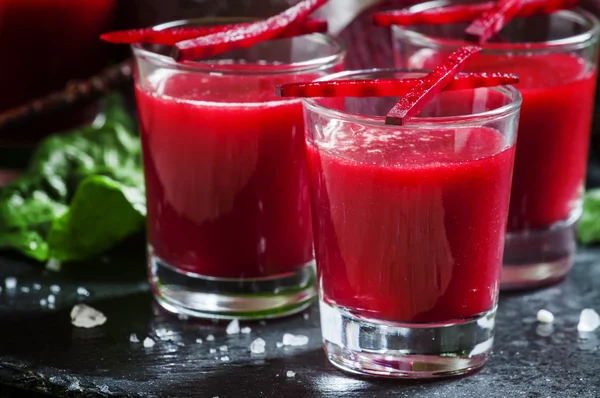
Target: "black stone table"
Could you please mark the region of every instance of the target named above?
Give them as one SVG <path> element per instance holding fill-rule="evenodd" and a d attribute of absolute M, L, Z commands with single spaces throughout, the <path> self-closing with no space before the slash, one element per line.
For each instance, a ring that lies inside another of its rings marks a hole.
<path fill-rule="evenodd" d="M 226 335 L 226 322 L 217 323 L 182 320 L 159 309 L 148 292 L 144 274 L 143 242 L 130 242 L 125 249 L 95 263 L 74 265 L 59 273 L 44 270 L 18 257 L 0 259 L 0 282 L 7 277 L 17 277 L 18 284 L 14 292 L 3 287 L 0 303 L 0 397 L 20 396 L 19 391 L 26 390 L 56 397 L 333 397 L 596 397 L 600 396 L 600 331 L 579 335 L 576 328 L 580 311 L 585 308 L 600 310 L 600 249 L 580 250 L 574 272 L 561 284 L 537 292 L 502 294 L 497 321 L 497 335 L 493 358 L 484 369 L 468 377 L 416 383 L 350 377 L 329 365 L 321 348 L 317 305 L 313 305 L 306 313 L 279 320 L 240 323 L 251 328 L 250 334 Z M 85 302 L 103 312 L 109 318 L 105 325 L 94 329 L 74 328 L 70 322 L 69 311 L 77 302 Z M 302 347 L 276 347 L 285 332 L 309 336 L 309 345 Z M 549 310 L 557 317 L 552 329 L 542 327 L 536 321 L 536 312 L 543 307 Z M 52 284 L 60 286 L 53 309 L 40 306 L 40 299 L 47 298 Z M 259 336 L 267 342 L 265 355 L 250 354 L 250 343 Z M 149 335 L 157 342 L 153 348 L 144 348 L 143 343 L 130 343 L 131 332 L 142 340 Z M 90 296 L 76 294 L 81 286 L 88 291 Z M 205 339 L 210 333 L 216 338 L 212 343 Z M 287 371 L 295 371 L 295 378 L 286 377 Z M 227 352 L 220 351 L 220 346 L 227 346 Z"/>

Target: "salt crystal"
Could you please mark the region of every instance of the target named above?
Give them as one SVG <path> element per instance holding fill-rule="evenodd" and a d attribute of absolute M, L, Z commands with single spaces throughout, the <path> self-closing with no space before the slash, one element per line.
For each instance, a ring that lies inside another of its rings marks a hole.
<path fill-rule="evenodd" d="M 230 360 L 231 359 L 227 356 L 224 356 L 220 358 L 222 360 L 220 361 L 226 362 Z"/>
<path fill-rule="evenodd" d="M 251 328 L 249 327 L 244 327 L 241 329 L 241 333 L 244 334 L 250 334 L 251 332 Z"/>
<path fill-rule="evenodd" d="M 62 266 L 61 262 L 56 259 L 51 258 L 46 264 L 46 269 L 51 271 L 58 272 L 61 270 Z"/>
<path fill-rule="evenodd" d="M 56 300 L 54 295 L 49 295 L 47 299 L 48 303 L 51 304 L 55 304 L 55 300 Z"/>
<path fill-rule="evenodd" d="M 109 394 L 112 392 L 108 389 L 110 388 L 106 385 L 102 385 L 102 387 L 101 385 L 99 391 L 105 394 Z"/>
<path fill-rule="evenodd" d="M 46 306 L 47 304 L 47 300 L 45 299 L 40 299 L 40 305 L 42 306 Z"/>
<path fill-rule="evenodd" d="M 218 351 L 214 348 L 212 348 L 208 351 L 212 354 L 213 354 L 217 352 Z"/>
<path fill-rule="evenodd" d="M 214 341 L 215 339 L 215 337 L 211 334 L 210 334 L 206 337 L 206 341 Z"/>
<path fill-rule="evenodd" d="M 184 347 L 185 345 L 185 343 L 181 342 L 177 342 L 177 345 L 181 347 Z"/>
<path fill-rule="evenodd" d="M 78 287 L 76 291 L 77 293 L 77 295 L 89 297 L 87 296 L 90 296 L 90 293 L 86 288 L 82 287 Z"/>
<path fill-rule="evenodd" d="M 106 322 L 107 318 L 102 313 L 98 311 L 93 308 L 83 304 L 79 304 L 74 306 L 70 314 L 73 325 L 77 327 L 90 328 L 102 325 Z"/>
<path fill-rule="evenodd" d="M 48 308 L 51 309 L 55 309 L 56 308 L 54 304 L 48 304 Z"/>
<path fill-rule="evenodd" d="M 277 349 L 278 348 L 279 348 L 283 347 L 283 343 L 281 342 L 276 342 Z"/>
<path fill-rule="evenodd" d="M 266 341 L 261 338 L 258 338 L 253 341 L 252 342 L 250 346 L 250 351 L 255 354 L 261 354 L 265 352 Z"/>
<path fill-rule="evenodd" d="M 139 343 L 140 341 L 136 334 L 134 333 L 133 332 L 130 336 L 130 342 L 135 343 Z"/>
<path fill-rule="evenodd" d="M 219 349 L 221 352 L 226 352 L 228 351 L 228 347 L 225 345 L 222 346 L 220 346 Z"/>
<path fill-rule="evenodd" d="M 155 345 L 155 341 L 151 338 L 150 337 L 146 337 L 143 342 L 143 346 L 146 348 L 151 348 Z"/>
<path fill-rule="evenodd" d="M 203 342 L 201 338 L 197 338 L 196 341 L 196 343 L 201 344 L 203 343 L 201 342 Z"/>
<path fill-rule="evenodd" d="M 24 293 L 28 293 L 30 292 L 30 288 L 28 287 L 21 287 L 21 291 Z"/>
<path fill-rule="evenodd" d="M 162 340 L 173 340 L 173 335 L 172 337 L 173 332 L 167 329 L 163 328 L 160 328 L 155 330 L 156 335 Z"/>
<path fill-rule="evenodd" d="M 581 313 L 579 322 L 577 327 L 578 331 L 583 332 L 591 332 L 597 329 L 600 325 L 600 317 L 596 311 L 592 309 L 584 309 Z"/>
<path fill-rule="evenodd" d="M 287 371 L 286 374 L 287 377 L 290 378 L 294 378 L 296 374 L 295 372 L 291 371 Z"/>
<path fill-rule="evenodd" d="M 287 333 L 285 333 L 283 337 L 283 342 L 282 340 L 283 345 L 292 346 L 303 346 L 308 344 L 309 339 L 307 336 L 299 335 L 294 335 Z"/>
<path fill-rule="evenodd" d="M 308 313 L 304 313 L 303 316 L 304 320 L 308 320 L 309 319 L 309 315 Z"/>
<path fill-rule="evenodd" d="M 60 286 L 56 285 L 51 285 L 50 287 L 50 291 L 55 294 L 58 294 L 61 290 Z"/>
<path fill-rule="evenodd" d="M 33 289 L 36 290 L 41 290 L 41 284 L 37 283 L 34 283 L 33 285 Z"/>
<path fill-rule="evenodd" d="M 234 319 L 227 325 L 226 332 L 229 335 L 238 334 L 240 331 L 239 321 L 236 319 Z"/>
<path fill-rule="evenodd" d="M 71 391 L 81 391 L 80 381 L 77 379 L 73 380 L 68 387 L 68 390 Z"/>
<path fill-rule="evenodd" d="M 7 277 L 5 280 L 5 285 L 7 289 L 11 290 L 16 288 L 17 284 L 17 279 L 14 277 Z"/>
<path fill-rule="evenodd" d="M 554 316 L 550 311 L 543 309 L 542 309 L 537 312 L 537 318 L 538 322 L 546 324 L 552 323 L 554 320 Z"/>

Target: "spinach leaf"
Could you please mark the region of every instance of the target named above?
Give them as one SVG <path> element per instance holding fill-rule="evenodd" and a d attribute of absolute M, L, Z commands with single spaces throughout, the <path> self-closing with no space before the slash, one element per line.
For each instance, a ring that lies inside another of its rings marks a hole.
<path fill-rule="evenodd" d="M 46 138 L 38 147 L 26 173 L 5 187 L 0 194 L 0 248 L 15 249 L 36 260 L 43 261 L 53 258 L 63 261 L 82 260 L 98 254 L 131 235 L 143 229 L 143 220 L 145 216 L 145 198 L 140 141 L 135 132 L 135 124 L 125 109 L 119 95 L 106 98 L 103 122 Z"/>
<path fill-rule="evenodd" d="M 593 189 L 586 192 L 584 196 L 583 212 L 578 225 L 578 236 L 580 241 L 584 244 L 588 244 L 600 242 L 600 189 Z"/>

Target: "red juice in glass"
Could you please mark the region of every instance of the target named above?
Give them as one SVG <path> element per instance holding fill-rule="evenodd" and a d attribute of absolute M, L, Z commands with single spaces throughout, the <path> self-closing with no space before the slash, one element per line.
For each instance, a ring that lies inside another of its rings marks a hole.
<path fill-rule="evenodd" d="M 291 39 L 272 41 L 224 55 L 231 57 L 181 65 L 169 59 L 156 49 L 134 46 L 137 64 L 136 91 L 143 150 L 147 195 L 150 280 L 157 300 L 168 310 L 200 317 L 235 318 L 276 317 L 299 311 L 309 305 L 315 293 L 314 258 L 307 165 L 306 164 L 302 105 L 299 99 L 283 99 L 275 95 L 276 86 L 285 83 L 310 80 L 342 66 L 343 48 L 330 37 L 318 34 Z"/>
<path fill-rule="evenodd" d="M 497 130 L 486 128 L 466 128 L 461 130 L 415 130 L 386 135 L 379 132 L 361 132 L 359 138 L 353 137 L 346 143 L 339 136 L 332 150 L 308 144 L 308 156 L 315 196 L 313 206 L 316 220 L 316 255 L 322 277 L 323 300 L 351 310 L 363 316 L 392 321 L 422 323 L 465 318 L 491 310 L 497 298 L 497 281 L 501 265 L 503 237 L 507 214 L 514 150 Z M 339 135 L 352 136 L 346 132 Z"/>
<path fill-rule="evenodd" d="M 259 278 L 279 275 L 298 270 L 313 261 L 313 246 L 301 102 L 276 98 L 272 84 L 294 81 L 294 76 L 277 76 L 269 84 L 254 86 L 253 77 L 223 77 L 204 83 L 200 77 L 177 75 L 162 82 L 168 95 L 160 95 L 136 88 L 143 143 L 149 215 L 148 238 L 155 255 L 170 264 L 178 264 L 181 271 L 221 278 Z M 235 94 L 237 103 L 226 102 L 235 86 L 248 87 L 246 92 Z M 197 94 L 185 95 L 191 85 L 201 88 Z"/>
<path fill-rule="evenodd" d="M 118 0 L 0 0 L 0 51 L 3 55 L 0 77 L 2 92 L 0 99 L 0 113 L 64 87 L 69 80 L 82 79 L 90 76 L 105 67 L 108 46 L 100 41 L 99 35 L 112 26 Z M 97 111 L 94 106 L 74 113 L 61 114 L 57 117 L 43 117 L 22 127 L 6 127 L 0 134 L 0 187 L 16 174 L 16 170 L 25 168 L 30 153 L 37 141 L 49 133 L 70 128 L 78 124 L 92 121 Z"/>
<path fill-rule="evenodd" d="M 483 365 L 487 359 L 493 338 L 493 321 L 496 307 L 515 150 L 516 125 L 521 97 L 514 87 L 443 92 L 431 102 L 420 115 L 403 127 L 384 125 L 383 118 L 394 102 L 389 99 L 357 98 L 347 99 L 342 107 L 327 99 L 305 101 L 307 126 L 307 155 L 310 175 L 315 249 L 320 291 L 321 321 L 327 355 L 334 365 L 353 372 L 390 377 L 424 378 L 461 373 Z M 390 71 L 343 73 L 343 78 L 367 79 L 390 78 Z M 395 78 L 418 77 L 400 70 L 392 73 Z"/>
<path fill-rule="evenodd" d="M 581 214 L 592 115 L 597 77 L 596 52 L 599 27 L 595 17 L 581 10 L 561 11 L 551 15 L 515 19 L 500 34 L 501 41 L 495 39 L 483 46 L 484 51 L 474 57 L 464 71 L 509 72 L 520 76 L 520 83 L 516 85 L 524 98 L 519 123 L 519 139 L 516 150 L 514 176 L 512 185 L 502 280 L 502 288 L 521 288 L 551 283 L 565 276 L 571 267 L 575 248 L 574 226 Z M 405 67 L 430 68 L 460 45 L 466 23 L 435 26 L 414 27 L 393 27 L 396 65 Z M 421 9 L 439 6 L 439 2 L 429 2 L 416 7 Z"/>

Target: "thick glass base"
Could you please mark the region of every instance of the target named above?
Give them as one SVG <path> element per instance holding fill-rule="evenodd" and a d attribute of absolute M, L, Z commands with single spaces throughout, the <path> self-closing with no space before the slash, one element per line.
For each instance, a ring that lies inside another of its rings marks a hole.
<path fill-rule="evenodd" d="M 338 368 L 356 374 L 389 378 L 422 379 L 451 376 L 465 374 L 483 366 L 490 356 L 493 343 L 495 317 L 496 309 L 473 318 L 445 323 L 429 324 L 394 323 L 355 316 L 345 309 L 327 304 L 320 300 L 321 324 L 325 350 L 331 363 Z"/>
<path fill-rule="evenodd" d="M 309 306 L 316 293 L 315 284 L 315 267 L 313 262 L 304 265 L 295 271 L 266 278 L 240 279 L 231 279 L 217 278 L 180 271 L 150 253 L 149 258 L 149 272 L 151 288 L 158 303 L 170 312 L 201 318 L 222 319 L 262 319 L 284 317 L 301 311 Z"/>
<path fill-rule="evenodd" d="M 570 221 L 559 223 L 549 229 L 534 231 L 508 232 L 506 237 L 500 288 L 504 290 L 513 290 L 540 287 L 554 283 L 565 277 L 573 266 L 573 261 L 576 250 L 576 224 L 578 217 Z"/>

